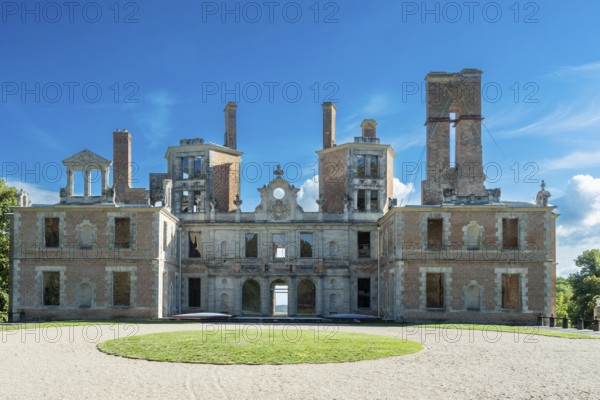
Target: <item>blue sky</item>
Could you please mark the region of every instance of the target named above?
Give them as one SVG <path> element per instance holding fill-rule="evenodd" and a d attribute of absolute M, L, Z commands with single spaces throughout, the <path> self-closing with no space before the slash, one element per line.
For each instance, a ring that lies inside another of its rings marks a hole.
<path fill-rule="evenodd" d="M 112 131 L 126 127 L 132 134 L 137 187 L 148 186 L 148 173 L 166 171 L 165 149 L 183 138 L 201 137 L 222 145 L 224 126 L 223 108 L 227 101 L 238 101 L 238 149 L 244 152 L 243 164 L 258 163 L 263 166 L 261 178 L 242 180 L 243 211 L 252 211 L 258 202 L 257 189 L 270 179 L 271 162 L 288 166 L 289 180 L 302 189 L 302 203 L 306 209 L 314 208 L 316 151 L 321 147 L 321 103 L 328 100 L 337 103 L 337 143 L 342 143 L 360 135 L 360 122 L 367 117 L 378 120 L 378 137 L 395 148 L 396 194 L 403 204 L 420 202 L 420 176 L 407 175 L 421 159 L 425 142 L 423 80 L 428 71 L 458 71 L 465 67 L 483 69 L 484 158 L 491 187 L 502 187 L 503 200 L 532 201 L 543 178 L 552 194 L 551 203 L 559 206 L 558 271 L 564 275 L 576 270 L 572 260 L 585 249 L 599 246 L 600 240 L 600 75 L 599 23 L 600 3 L 591 0 L 578 2 L 461 2 L 345 1 L 251 2 L 150 1 L 138 2 L 80 2 L 70 7 L 61 2 L 3 2 L 0 9 L 0 117 L 1 123 L 0 175 L 14 185 L 30 191 L 35 203 L 54 202 L 66 178 L 58 170 L 61 160 L 85 148 L 112 159 Z"/>

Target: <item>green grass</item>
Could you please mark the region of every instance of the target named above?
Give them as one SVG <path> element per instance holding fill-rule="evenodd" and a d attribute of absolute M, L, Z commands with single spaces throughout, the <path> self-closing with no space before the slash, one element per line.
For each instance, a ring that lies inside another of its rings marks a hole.
<path fill-rule="evenodd" d="M 534 326 L 512 326 L 504 325 L 482 324 L 404 324 L 400 325 L 388 324 L 383 325 L 379 324 L 376 326 L 396 326 L 404 328 L 429 328 L 472 330 L 480 331 L 499 332 L 526 335 L 534 335 L 552 337 L 571 339 L 600 339 L 600 336 L 568 332 L 564 332 L 560 330 L 549 330 Z"/>
<path fill-rule="evenodd" d="M 0 325 L 0 331 L 5 331 L 36 328 L 57 327 L 83 326 L 90 325 L 96 325 L 103 324 L 101 325 L 114 324 L 136 324 L 159 323 L 155 321 L 138 321 L 116 320 L 100 320 L 96 321 L 84 320 L 65 320 L 61 321 L 32 322 L 22 323 L 16 323 L 14 324 Z"/>
<path fill-rule="evenodd" d="M 418 352 L 423 348 L 419 343 L 385 336 L 341 332 L 323 327 L 312 329 L 290 326 L 285 329 L 269 327 L 233 326 L 229 327 L 223 326 L 223 330 L 184 331 L 143 335 L 103 342 L 98 344 L 98 349 L 106 353 L 125 357 L 157 361 L 214 364 L 313 364 L 351 362 L 397 356 Z"/>

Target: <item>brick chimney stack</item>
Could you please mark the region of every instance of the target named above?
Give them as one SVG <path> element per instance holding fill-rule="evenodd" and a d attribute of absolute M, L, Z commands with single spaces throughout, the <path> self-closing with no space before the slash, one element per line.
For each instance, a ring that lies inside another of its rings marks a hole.
<path fill-rule="evenodd" d="M 115 192 L 116 202 L 122 202 L 125 198 L 126 192 L 131 189 L 132 184 L 131 167 L 131 135 L 126 129 L 122 130 L 117 129 L 113 134 L 113 185 Z"/>
<path fill-rule="evenodd" d="M 229 102 L 226 106 L 224 110 L 225 114 L 225 135 L 224 146 L 232 149 L 236 149 L 237 145 L 236 134 L 236 113 L 237 105 L 233 102 Z"/>
<path fill-rule="evenodd" d="M 375 120 L 371 119 L 364 119 L 361 125 L 362 135 L 363 138 L 376 138 L 376 126 L 377 124 Z"/>
<path fill-rule="evenodd" d="M 336 108 L 332 102 L 326 102 L 322 104 L 323 110 L 323 148 L 325 149 L 333 147 L 335 145 L 336 127 Z"/>

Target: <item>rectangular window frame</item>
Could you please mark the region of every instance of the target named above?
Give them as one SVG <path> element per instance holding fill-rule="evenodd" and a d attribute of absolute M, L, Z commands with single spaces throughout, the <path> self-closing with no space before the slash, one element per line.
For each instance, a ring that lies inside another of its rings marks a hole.
<path fill-rule="evenodd" d="M 247 232 L 244 237 L 245 239 L 245 258 L 258 258 L 258 233 Z"/>
<path fill-rule="evenodd" d="M 314 253 L 313 249 L 314 243 L 314 236 L 313 232 L 300 232 L 300 258 L 312 258 Z"/>
<path fill-rule="evenodd" d="M 202 304 L 202 300 L 201 277 L 188 277 L 188 307 L 193 308 L 201 308 Z M 193 296 L 192 290 L 194 290 L 197 289 L 197 295 Z M 191 283 L 194 282 L 194 284 Z"/>
<path fill-rule="evenodd" d="M 357 242 L 358 258 L 371 258 L 371 231 L 357 231 Z"/>
<path fill-rule="evenodd" d="M 61 271 L 43 271 L 42 274 L 43 287 L 42 302 L 43 306 L 48 306 L 53 307 L 60 306 L 60 297 Z"/>
<path fill-rule="evenodd" d="M 132 238 L 131 231 L 132 221 L 130 217 L 114 217 L 114 231 L 115 229 L 114 238 L 114 247 L 117 249 L 127 249 L 131 248 L 132 242 Z M 126 236 L 127 240 L 124 239 Z"/>
<path fill-rule="evenodd" d="M 60 217 L 44 217 L 44 243 L 46 248 L 60 248 Z"/>
<path fill-rule="evenodd" d="M 371 309 L 371 278 L 366 277 L 364 278 L 357 278 L 357 308 L 364 309 Z"/>
<path fill-rule="evenodd" d="M 445 309 L 445 286 L 444 288 L 446 278 L 444 273 L 438 272 L 427 272 L 425 275 L 425 307 L 428 309 Z"/>
<path fill-rule="evenodd" d="M 427 219 L 427 250 L 442 250 L 444 247 L 444 218 L 431 217 Z"/>
<path fill-rule="evenodd" d="M 127 308 L 131 307 L 132 302 L 131 297 L 132 288 L 131 285 L 131 271 L 112 271 L 112 303 L 114 307 L 120 307 Z"/>
<path fill-rule="evenodd" d="M 202 258 L 202 231 L 188 231 L 188 258 Z"/>

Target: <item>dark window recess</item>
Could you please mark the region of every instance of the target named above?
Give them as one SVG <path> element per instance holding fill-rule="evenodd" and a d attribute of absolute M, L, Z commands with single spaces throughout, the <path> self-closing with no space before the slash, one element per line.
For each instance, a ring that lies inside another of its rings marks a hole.
<path fill-rule="evenodd" d="M 519 288 L 520 278 L 519 274 L 502 274 L 502 308 L 507 309 L 516 309 L 520 308 L 520 292 Z"/>
<path fill-rule="evenodd" d="M 503 249 L 518 249 L 519 242 L 518 228 L 518 218 L 506 218 L 502 220 L 503 236 Z"/>
<path fill-rule="evenodd" d="M 370 278 L 359 278 L 357 281 L 357 304 L 358 308 L 370 308 L 371 292 L 371 285 Z"/>
<path fill-rule="evenodd" d="M 365 190 L 360 188 L 357 192 L 357 210 L 362 212 L 366 211 L 366 201 Z"/>
<path fill-rule="evenodd" d="M 201 256 L 201 233 L 199 232 L 189 232 L 188 236 L 189 238 L 188 253 L 188 257 L 191 258 L 200 258 Z"/>
<path fill-rule="evenodd" d="M 54 271 L 47 271 L 43 273 L 43 283 L 44 285 L 43 302 L 44 305 L 60 305 L 60 272 Z"/>
<path fill-rule="evenodd" d="M 201 307 L 201 278 L 188 278 L 188 303 L 189 307 Z"/>
<path fill-rule="evenodd" d="M 245 238 L 245 257 L 250 258 L 254 258 L 258 257 L 258 235 L 254 233 L 246 233 Z"/>
<path fill-rule="evenodd" d="M 113 272 L 113 306 L 130 306 L 130 295 L 131 289 L 130 276 L 130 272 Z"/>
<path fill-rule="evenodd" d="M 443 277 L 443 273 L 426 273 L 426 308 L 444 308 L 444 298 Z"/>
<path fill-rule="evenodd" d="M 370 232 L 358 232 L 357 235 L 358 257 L 361 258 L 370 258 Z"/>
<path fill-rule="evenodd" d="M 427 222 L 427 244 L 429 249 L 441 249 L 443 246 L 443 218 L 429 218 Z"/>
<path fill-rule="evenodd" d="M 115 247 L 120 248 L 130 248 L 130 218 L 115 218 Z"/>
<path fill-rule="evenodd" d="M 59 246 L 59 218 L 45 218 L 45 247 L 55 248 Z"/>
<path fill-rule="evenodd" d="M 378 203 L 378 191 L 376 190 L 371 190 L 370 193 L 370 211 L 372 212 L 376 212 L 379 210 Z"/>
<path fill-rule="evenodd" d="M 300 257 L 303 258 L 312 258 L 313 256 L 313 234 L 311 233 L 301 233 L 300 236 Z"/>

